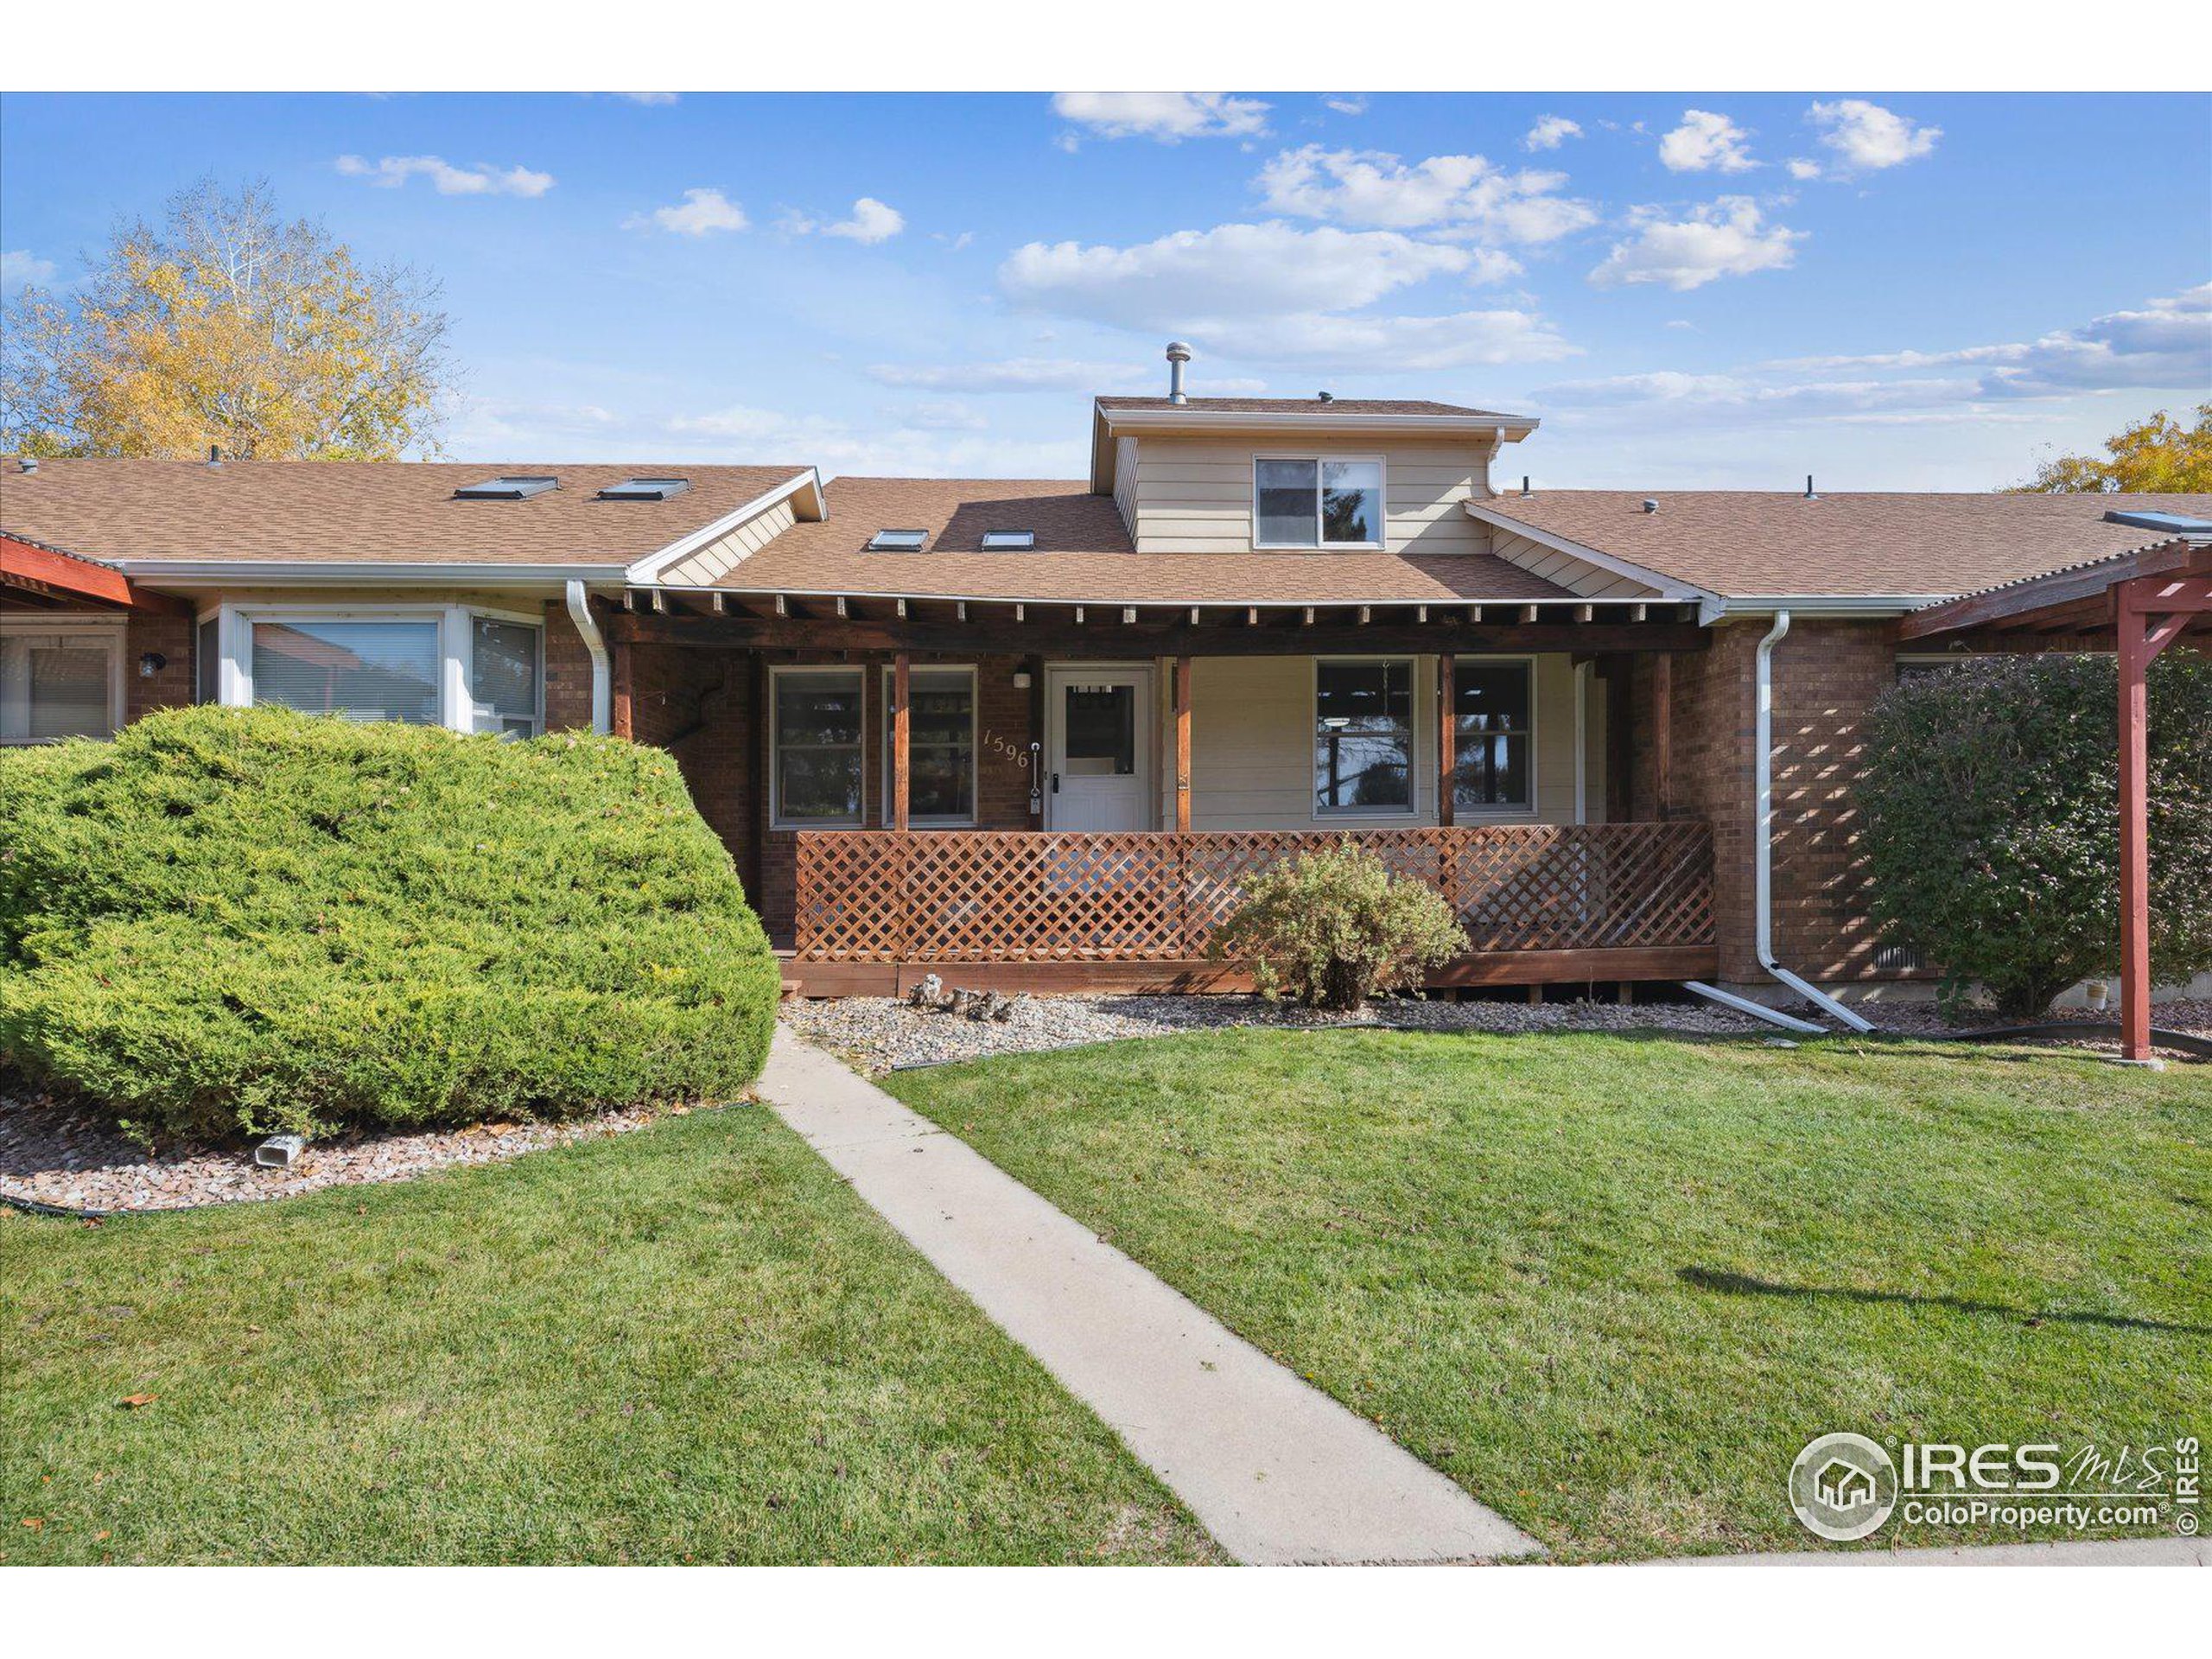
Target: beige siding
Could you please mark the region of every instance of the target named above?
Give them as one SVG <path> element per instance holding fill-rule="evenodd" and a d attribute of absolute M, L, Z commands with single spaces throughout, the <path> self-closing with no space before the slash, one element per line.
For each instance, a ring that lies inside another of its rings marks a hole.
<path fill-rule="evenodd" d="M 1203 830 L 1422 825 L 1436 822 L 1435 658 L 1414 659 L 1414 810 L 1411 812 L 1316 816 L 1313 804 L 1313 663 L 1312 658 L 1198 658 L 1193 664 L 1192 757 L 1192 827 Z M 1574 820 L 1574 669 L 1566 653 L 1545 653 L 1535 657 L 1535 813 L 1497 815 L 1496 822 L 1571 823 Z M 1590 822 L 1602 818 L 1604 748 L 1602 699 L 1591 687 L 1586 708 L 1586 810 Z M 1173 827 L 1172 758 L 1162 771 L 1161 824 Z M 1162 664 L 1163 754 L 1173 755 L 1172 718 Z M 1476 823 L 1491 819 L 1462 811 L 1457 821 Z"/>
<path fill-rule="evenodd" d="M 1116 439 L 1115 500 L 1121 516 L 1133 539 L 1136 535 L 1138 480 L 1140 442 L 1135 436 L 1124 435 Z"/>
<path fill-rule="evenodd" d="M 1657 590 L 1647 584 L 1613 573 L 1580 558 L 1545 546 L 1529 538 L 1500 529 L 1493 531 L 1490 550 L 1515 564 L 1588 599 L 1630 600 L 1656 596 Z"/>
<path fill-rule="evenodd" d="M 1480 552 L 1486 546 L 1486 528 L 1465 512 L 1461 505 L 1480 488 L 1483 453 L 1473 446 L 1401 443 L 1378 448 L 1370 441 L 1319 441 L 1287 447 L 1255 439 L 1145 438 L 1135 456 L 1136 528 L 1140 551 L 1248 552 L 1253 546 L 1253 461 L 1256 455 L 1273 454 L 1382 455 L 1385 462 L 1387 536 L 1389 550 L 1429 553 Z M 1116 479 L 1126 479 L 1131 469 L 1123 464 Z"/>
<path fill-rule="evenodd" d="M 668 568 L 658 580 L 668 586 L 710 586 L 796 521 L 791 501 L 787 497 L 741 524 L 722 537 Z"/>

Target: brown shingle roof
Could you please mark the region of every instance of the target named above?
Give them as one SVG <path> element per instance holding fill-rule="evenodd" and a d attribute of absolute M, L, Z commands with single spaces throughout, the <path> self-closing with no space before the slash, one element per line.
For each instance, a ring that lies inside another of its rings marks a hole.
<path fill-rule="evenodd" d="M 622 565 L 654 552 L 806 471 L 804 467 L 277 461 L 227 461 L 217 468 L 195 461 L 153 460 L 48 460 L 26 475 L 10 460 L 0 463 L 0 529 L 104 560 L 327 560 L 350 563 Z M 454 501 L 454 490 L 502 474 L 557 474 L 561 487 L 525 500 Z M 683 476 L 692 487 L 665 501 L 601 502 L 597 490 L 637 476 Z"/>
<path fill-rule="evenodd" d="M 1180 405 L 1164 397 L 1100 396 L 1095 402 L 1103 410 L 1179 410 L 1240 414 L 1385 415 L 1456 416 L 1484 422 L 1518 423 L 1529 417 L 1426 400 L 1385 400 L 1338 398 L 1190 397 Z"/>
<path fill-rule="evenodd" d="M 1787 595 L 1948 595 L 1980 589 L 2134 548 L 2158 537 L 2142 527 L 2106 521 L 2107 511 L 2133 509 L 2212 518 L 2212 495 L 1974 493 L 1828 493 L 1810 499 L 1789 493 L 1563 491 L 1503 497 L 1481 504 L 1484 510 L 1726 596 Z M 1647 497 L 1660 503 L 1656 514 L 1642 512 Z"/>
<path fill-rule="evenodd" d="M 1093 494 L 1084 481 L 838 478 L 826 486 L 829 518 L 791 527 L 728 572 L 719 585 L 746 591 L 1141 604 L 1405 602 L 1570 598 L 1568 591 L 1491 555 L 1259 552 L 1230 555 L 1136 553 L 1112 499 Z M 876 530 L 925 528 L 929 537 L 919 553 L 865 550 Z M 979 550 L 984 531 L 1033 530 L 1034 551 L 985 553 Z"/>

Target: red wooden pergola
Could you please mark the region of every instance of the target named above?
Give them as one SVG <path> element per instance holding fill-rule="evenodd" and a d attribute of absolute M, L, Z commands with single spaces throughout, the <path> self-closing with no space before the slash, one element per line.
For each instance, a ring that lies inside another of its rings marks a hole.
<path fill-rule="evenodd" d="M 2151 1059 L 2151 977 L 2149 951 L 2146 671 L 2151 660 L 2186 632 L 2212 640 L 2212 539 L 2187 535 L 2121 556 L 1946 602 L 1906 616 L 1900 627 L 1901 640 L 2003 651 L 2068 649 L 2115 651 L 2118 658 L 2121 922 L 2122 1058 L 2135 1063 Z"/>
<path fill-rule="evenodd" d="M 172 614 L 192 614 L 192 607 L 187 600 L 145 592 L 112 566 L 13 535 L 0 535 L 0 603 L 12 608 L 86 607 L 144 610 Z"/>

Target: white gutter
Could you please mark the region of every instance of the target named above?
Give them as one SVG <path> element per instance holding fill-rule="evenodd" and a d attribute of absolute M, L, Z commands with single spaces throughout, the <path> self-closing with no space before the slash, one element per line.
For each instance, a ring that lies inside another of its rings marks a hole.
<path fill-rule="evenodd" d="M 604 735 L 611 731 L 612 698 L 611 670 L 606 642 L 590 610 L 585 582 L 572 579 L 565 584 L 566 608 L 586 646 L 592 660 L 592 730 Z"/>
<path fill-rule="evenodd" d="M 1789 613 L 1815 617 L 1876 620 L 1898 616 L 1956 596 L 1951 594 L 1739 594 L 1714 598 L 1700 607 L 1700 623 L 1709 626 L 1724 617 L 1762 617 Z"/>
<path fill-rule="evenodd" d="M 1310 432 L 1319 429 L 1369 431 L 1459 432 L 1487 435 L 1502 429 L 1517 441 L 1535 432 L 1541 423 L 1536 418 L 1486 412 L 1467 415 L 1340 412 L 1321 404 L 1297 411 L 1230 411 L 1185 406 L 1169 409 L 1108 408 L 1093 405 L 1109 431 L 1122 429 L 1173 431 L 1202 427 L 1230 429 Z"/>
<path fill-rule="evenodd" d="M 817 518 L 828 517 L 818 469 L 810 466 L 781 485 L 680 538 L 676 542 L 631 564 L 624 574 L 632 586 L 652 585 L 669 567 L 719 540 L 754 517 L 804 489 L 811 492 Z"/>
<path fill-rule="evenodd" d="M 541 586 L 559 588 L 576 580 L 601 582 L 620 582 L 626 568 L 623 565 L 349 562 L 322 560 L 247 560 L 194 561 L 154 558 L 116 560 L 113 567 L 150 587 L 266 583 L 289 586 L 438 585 L 448 586 Z"/>
<path fill-rule="evenodd" d="M 780 596 L 798 600 L 894 600 L 1032 607 L 1129 608 L 1154 611 L 1189 609 L 1291 611 L 1357 608 L 1361 605 L 1403 608 L 1422 606 L 1447 612 L 1473 607 L 1501 609 L 1603 607 L 1687 604 L 1691 601 L 1636 596 L 1594 600 L 1570 594 L 1554 596 L 1496 595 L 1489 597 L 1451 594 L 1360 595 L 1292 601 L 1274 598 L 1122 598 L 842 588 L 817 590 L 783 586 L 749 588 L 721 583 L 696 585 L 654 583 L 634 585 L 675 595 L 701 598 L 716 594 L 765 599 Z"/>
<path fill-rule="evenodd" d="M 1756 953 L 1761 967 L 1772 976 L 1853 1029 L 1865 1033 L 1874 1030 L 1871 1022 L 1777 963 L 1772 944 L 1772 652 L 1790 628 L 1789 611 L 1777 610 L 1772 626 L 1759 642 L 1756 656 L 1755 786 L 1756 801 L 1755 890 Z"/>

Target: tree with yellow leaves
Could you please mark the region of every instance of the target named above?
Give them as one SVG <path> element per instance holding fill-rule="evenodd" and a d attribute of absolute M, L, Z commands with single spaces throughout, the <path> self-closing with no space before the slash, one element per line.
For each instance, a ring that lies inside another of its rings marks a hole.
<path fill-rule="evenodd" d="M 2106 440 L 2107 455 L 2059 455 L 2044 461 L 2031 481 L 2014 487 L 2021 493 L 2212 493 L 2212 402 L 2197 405 L 2194 427 L 2185 427 L 2162 410 Z"/>
<path fill-rule="evenodd" d="M 233 458 L 377 460 L 435 448 L 436 425 L 448 372 L 436 286 L 408 269 L 364 270 L 347 247 L 308 220 L 281 221 L 265 181 L 226 195 L 211 178 L 174 198 L 161 229 L 139 222 L 120 227 L 76 295 L 29 289 L 10 310 L 0 372 L 0 448 L 46 456 L 200 456 L 212 445 Z"/>

